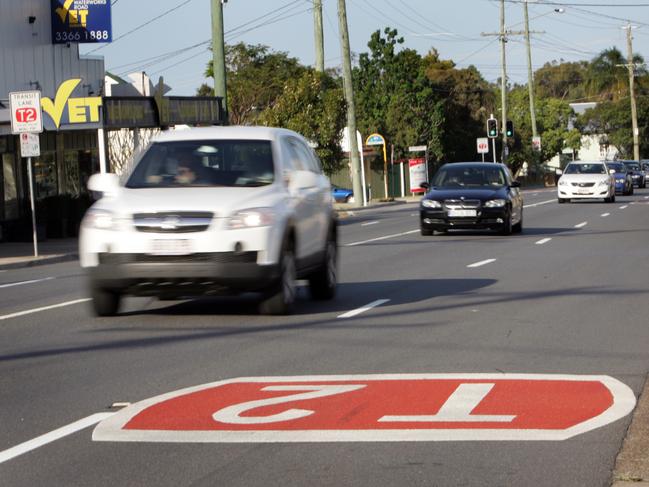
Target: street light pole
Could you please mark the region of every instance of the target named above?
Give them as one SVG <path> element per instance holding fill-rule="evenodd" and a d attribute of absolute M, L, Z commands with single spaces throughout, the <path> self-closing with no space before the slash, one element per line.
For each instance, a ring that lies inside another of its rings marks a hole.
<path fill-rule="evenodd" d="M 639 147 L 639 139 L 636 102 L 634 84 L 634 70 L 635 68 L 633 60 L 632 37 L 632 26 L 630 23 L 626 26 L 627 34 L 627 64 L 629 76 L 629 85 L 631 105 L 632 124 L 634 153 L 634 160 L 638 161 L 640 160 Z"/>
<path fill-rule="evenodd" d="M 505 0 L 500 0 L 500 32 L 501 54 L 501 92 L 502 142 L 503 146 L 502 149 L 501 162 L 506 164 L 507 144 L 506 124 L 507 118 L 507 104 L 506 81 L 507 76 L 506 71 L 506 61 L 505 44 L 507 41 L 505 27 Z"/>
<path fill-rule="evenodd" d="M 533 138 L 538 136 L 535 112 L 535 105 L 534 84 L 532 64 L 530 39 L 528 5 L 528 1 L 525 0 L 524 6 L 525 35 L 527 52 L 528 74 L 529 106 L 530 104 L 531 124 Z"/>

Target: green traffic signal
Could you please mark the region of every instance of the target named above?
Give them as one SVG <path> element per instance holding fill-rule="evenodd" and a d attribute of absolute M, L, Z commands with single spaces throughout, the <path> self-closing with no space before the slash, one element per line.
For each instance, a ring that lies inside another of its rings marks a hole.
<path fill-rule="evenodd" d="M 496 138 L 498 135 L 498 130 L 497 121 L 495 118 L 491 118 L 487 120 L 487 134 L 489 138 Z"/>
<path fill-rule="evenodd" d="M 513 122 L 508 120 L 506 123 L 506 136 L 509 137 L 513 137 L 514 133 Z"/>

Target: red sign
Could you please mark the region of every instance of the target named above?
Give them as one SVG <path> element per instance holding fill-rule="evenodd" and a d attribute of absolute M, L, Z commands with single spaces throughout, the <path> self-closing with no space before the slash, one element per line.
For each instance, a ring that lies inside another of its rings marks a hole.
<path fill-rule="evenodd" d="M 226 380 L 166 394 L 130 406 L 99 424 L 92 435 L 95 441 L 227 442 L 403 441 L 514 440 L 562 440 L 608 424 L 629 414 L 635 406 L 635 395 L 626 385 L 608 376 L 547 375 L 524 374 L 396 374 L 398 375 L 319 376 L 272 378 L 242 378 Z"/>
<path fill-rule="evenodd" d="M 37 121 L 37 113 L 36 109 L 32 108 L 19 108 L 15 110 L 15 117 L 18 122 L 23 123 L 29 123 Z"/>

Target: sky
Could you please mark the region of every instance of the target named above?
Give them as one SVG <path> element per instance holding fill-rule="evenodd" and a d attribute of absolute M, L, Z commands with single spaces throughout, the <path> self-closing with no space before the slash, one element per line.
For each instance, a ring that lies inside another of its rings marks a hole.
<path fill-rule="evenodd" d="M 106 70 L 125 77 L 130 73 L 145 71 L 156 84 L 160 75 L 172 89 L 170 95 L 193 95 L 203 82 L 214 83 L 204 77 L 205 67 L 210 58 L 211 20 L 211 0 L 112 0 L 112 22 L 113 42 L 108 44 L 80 44 L 80 53 L 104 57 Z M 458 67 L 476 66 L 489 82 L 500 78 L 500 47 L 496 37 L 480 34 L 498 32 L 500 25 L 500 0 L 346 0 L 351 49 L 356 54 L 367 52 L 367 43 L 373 31 L 387 27 L 396 28 L 405 41 L 403 47 L 415 49 L 423 55 L 435 48 L 442 58 L 453 60 Z M 626 55 L 626 32 L 623 27 L 630 22 L 633 26 L 633 51 L 649 59 L 649 0 L 574 0 L 564 3 L 553 0 L 529 1 L 530 30 L 540 32 L 532 35 L 532 57 L 534 70 L 551 61 L 590 60 L 603 50 L 615 46 Z M 229 0 L 224 5 L 225 43 L 262 44 L 297 58 L 307 66 L 315 63 L 312 0 Z M 324 11 L 325 67 L 341 66 L 337 5 L 339 0 L 322 0 Z M 524 36 L 512 35 L 506 44 L 508 78 L 511 83 L 527 83 L 527 65 Z M 523 30 L 523 6 L 520 0 L 506 0 L 506 30 Z"/>

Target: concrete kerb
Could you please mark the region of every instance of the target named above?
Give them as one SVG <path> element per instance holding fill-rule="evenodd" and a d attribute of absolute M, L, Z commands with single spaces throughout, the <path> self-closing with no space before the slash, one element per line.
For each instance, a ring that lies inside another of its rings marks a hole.
<path fill-rule="evenodd" d="M 78 259 L 78 253 L 69 253 L 71 254 L 52 255 L 48 255 L 36 257 L 24 257 L 9 259 L 0 259 L 0 261 L 5 260 L 12 262 L 0 263 L 0 270 L 6 270 L 22 268 L 57 263 L 76 260 Z"/>

